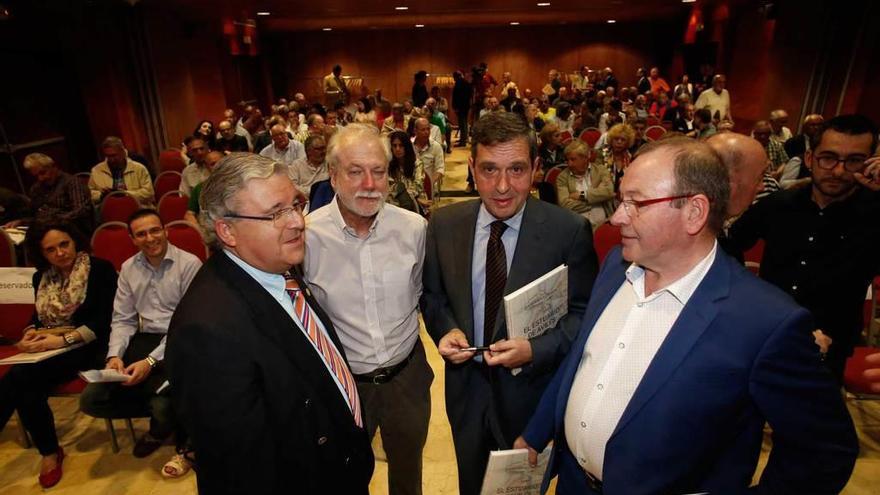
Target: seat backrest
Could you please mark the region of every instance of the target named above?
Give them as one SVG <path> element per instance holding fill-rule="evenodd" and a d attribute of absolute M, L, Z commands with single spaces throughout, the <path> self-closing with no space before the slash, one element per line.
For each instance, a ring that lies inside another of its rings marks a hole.
<path fill-rule="evenodd" d="M 743 253 L 744 260 L 747 262 L 751 262 L 759 266 L 762 260 L 764 249 L 765 244 L 763 239 L 758 239 L 754 246 L 749 249 Z"/>
<path fill-rule="evenodd" d="M 14 244 L 9 235 L 2 229 L 0 229 L 0 267 L 15 267 L 17 264 L 17 259 Z"/>
<path fill-rule="evenodd" d="M 333 198 L 335 194 L 330 179 L 327 179 L 313 184 L 310 191 L 309 206 L 309 213 L 310 213 L 328 204 Z"/>
<path fill-rule="evenodd" d="M 82 185 L 87 186 L 89 182 L 91 177 L 90 172 L 79 172 L 75 174 L 75 176 L 79 181 Z"/>
<path fill-rule="evenodd" d="M 188 209 L 189 198 L 181 193 L 177 190 L 172 190 L 164 194 L 161 198 L 158 205 L 158 211 L 161 219 L 164 224 L 183 219 Z"/>
<path fill-rule="evenodd" d="M 872 398 L 880 398 L 880 394 L 871 391 L 869 381 L 864 377 L 863 373 L 869 366 L 865 359 L 868 355 L 880 352 L 880 347 L 855 347 L 852 356 L 847 359 L 844 372 L 844 387 L 846 391 L 856 395 L 857 397 L 864 394 L 872 394 Z"/>
<path fill-rule="evenodd" d="M 431 178 L 428 174 L 424 174 L 423 187 L 426 198 L 430 201 L 434 200 L 433 199 L 433 187 L 432 183 Z"/>
<path fill-rule="evenodd" d="M 580 139 L 588 144 L 591 148 L 595 146 L 596 142 L 601 138 L 601 132 L 596 128 L 591 127 L 584 130 L 580 135 Z"/>
<path fill-rule="evenodd" d="M 129 234 L 127 224 L 115 221 L 113 222 L 105 222 L 96 229 L 92 237 L 92 251 L 93 255 L 111 262 L 117 271 L 121 270 L 121 265 L 129 258 L 137 254 L 138 250 L 134 245 Z"/>
<path fill-rule="evenodd" d="M 139 204 L 133 197 L 122 191 L 114 191 L 105 196 L 100 208 L 100 217 L 102 223 L 111 222 L 126 222 L 133 213 L 139 209 Z"/>
<path fill-rule="evenodd" d="M 208 258 L 208 250 L 201 233 L 198 228 L 183 220 L 171 221 L 165 225 L 169 242 L 177 247 L 197 256 L 203 262 Z"/>
<path fill-rule="evenodd" d="M 645 132 L 645 136 L 650 140 L 654 141 L 660 138 L 666 134 L 666 129 L 659 125 L 654 125 L 647 128 Z"/>
<path fill-rule="evenodd" d="M 169 171 L 173 171 L 182 172 L 186 165 L 179 149 L 171 148 L 161 152 L 159 159 L 159 168 L 160 172 Z"/>
<path fill-rule="evenodd" d="M 555 188 L 556 186 L 556 181 L 559 175 L 567 166 L 561 165 L 552 168 L 548 170 L 545 176 L 545 181 L 551 185 Z"/>
<path fill-rule="evenodd" d="M 160 173 L 155 179 L 154 184 L 155 197 L 161 199 L 167 192 L 179 190 L 180 183 L 182 179 L 181 173 L 173 170 L 168 170 Z"/>
<path fill-rule="evenodd" d="M 610 250 L 615 246 L 621 243 L 622 239 L 619 227 L 613 225 L 609 222 L 605 222 L 594 232 L 593 241 L 600 265 L 602 263 Z"/>
<path fill-rule="evenodd" d="M 561 143 L 562 145 L 566 145 L 570 143 L 573 138 L 572 132 L 570 131 L 565 131 L 560 134 L 561 138 Z"/>

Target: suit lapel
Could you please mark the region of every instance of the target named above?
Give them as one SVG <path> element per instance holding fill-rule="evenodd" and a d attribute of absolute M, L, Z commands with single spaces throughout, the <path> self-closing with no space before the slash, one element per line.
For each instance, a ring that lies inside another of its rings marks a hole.
<path fill-rule="evenodd" d="M 682 311 L 645 373 L 643 378 L 623 414 L 609 442 L 628 424 L 669 379 L 716 317 L 719 310 L 718 300 L 728 297 L 730 285 L 730 259 L 719 249 L 716 253 L 716 258 L 712 266 Z"/>
<path fill-rule="evenodd" d="M 449 246 L 453 251 L 454 280 L 461 284 L 462 288 L 458 296 L 463 299 L 461 307 L 468 308 L 467 314 L 468 320 L 464 322 L 459 322 L 469 341 L 473 341 L 474 335 L 474 329 L 472 284 L 473 254 L 476 223 L 481 202 L 477 200 L 467 205 L 466 215 L 451 231 L 452 242 Z"/>

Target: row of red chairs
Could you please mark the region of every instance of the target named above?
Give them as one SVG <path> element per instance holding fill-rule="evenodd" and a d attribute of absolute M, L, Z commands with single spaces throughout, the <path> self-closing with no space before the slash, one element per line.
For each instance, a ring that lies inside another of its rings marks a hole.
<path fill-rule="evenodd" d="M 125 222 L 140 206 L 133 197 L 121 191 L 116 191 L 106 195 L 99 209 L 101 222 Z M 176 190 L 165 192 L 159 201 L 157 209 L 164 223 L 183 219 L 187 210 L 189 198 Z"/>
<path fill-rule="evenodd" d="M 154 181 L 154 196 L 161 199 L 167 192 L 178 191 L 182 178 L 181 172 L 176 171 L 163 171 L 158 175 Z M 80 172 L 75 175 L 83 185 L 88 185 L 90 178 L 90 172 Z"/>
<path fill-rule="evenodd" d="M 666 134 L 668 130 L 666 125 L 654 124 L 652 125 L 649 121 L 649 127 L 645 130 L 645 135 L 648 140 L 653 141 L 659 139 Z M 590 127 L 582 131 L 579 138 L 593 148 L 601 137 L 602 133 L 596 128 Z M 561 132 L 562 138 L 562 145 L 567 145 L 573 138 L 572 132 L 568 131 Z"/>
<path fill-rule="evenodd" d="M 126 222 L 105 222 L 95 230 L 91 240 L 93 255 L 111 262 L 118 272 L 123 262 L 138 252 L 131 239 Z M 169 242 L 177 247 L 193 254 L 204 262 L 207 258 L 208 251 L 201 233 L 198 228 L 183 220 L 176 220 L 165 224 Z"/>

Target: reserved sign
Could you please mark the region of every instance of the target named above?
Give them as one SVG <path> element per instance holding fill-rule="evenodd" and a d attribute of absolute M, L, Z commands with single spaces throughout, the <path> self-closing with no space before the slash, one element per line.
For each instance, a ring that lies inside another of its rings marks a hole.
<path fill-rule="evenodd" d="M 35 273 L 35 268 L 29 267 L 8 267 L 6 268 L 0 268 L 0 304 L 34 304 L 33 274 Z"/>

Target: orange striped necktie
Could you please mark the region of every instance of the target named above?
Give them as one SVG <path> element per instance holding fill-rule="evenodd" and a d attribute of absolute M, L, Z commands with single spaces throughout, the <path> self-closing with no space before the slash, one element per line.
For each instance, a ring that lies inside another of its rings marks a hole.
<path fill-rule="evenodd" d="M 342 357 L 333 344 L 318 326 L 308 305 L 303 291 L 295 279 L 289 275 L 285 275 L 286 283 L 286 289 L 293 302 L 295 315 L 303 326 L 308 336 L 317 349 L 322 358 L 336 377 L 347 395 L 355 422 L 359 427 L 363 426 L 359 397 L 353 377 Z"/>

